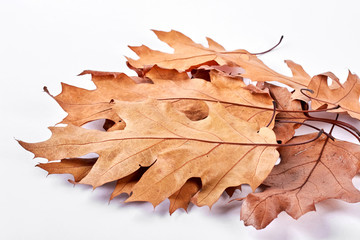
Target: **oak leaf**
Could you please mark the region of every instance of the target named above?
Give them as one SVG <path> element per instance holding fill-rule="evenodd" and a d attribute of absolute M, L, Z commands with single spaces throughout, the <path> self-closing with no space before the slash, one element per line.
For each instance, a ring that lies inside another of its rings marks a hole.
<path fill-rule="evenodd" d="M 340 199 L 349 202 L 360 202 L 360 192 L 353 185 L 352 180 L 359 171 L 360 167 L 360 146 L 352 143 L 341 141 L 333 141 L 324 136 L 317 140 L 307 144 L 290 147 L 286 147 L 278 148 L 281 156 L 281 163 L 275 167 L 263 184 L 269 187 L 264 191 L 260 193 L 252 193 L 247 196 L 242 206 L 241 215 L 241 219 L 245 221 L 245 225 L 252 225 L 258 229 L 266 227 L 280 212 L 285 211 L 292 217 L 296 219 L 300 217 L 307 212 L 315 210 L 315 203 L 328 199 Z M 287 143 L 294 143 L 303 142 L 313 138 L 314 134 L 306 135 L 295 137 Z"/>
<path fill-rule="evenodd" d="M 69 179 L 69 181 L 73 183 L 77 183 L 87 175 L 95 163 L 97 159 L 98 158 L 69 158 L 67 159 L 63 159 L 59 162 L 43 163 L 39 163 L 37 166 L 45 170 L 50 174 L 69 174 L 73 175 L 74 179 L 74 181 L 73 181 Z"/>
<path fill-rule="evenodd" d="M 292 99 L 292 95 L 287 88 L 283 87 L 276 86 L 265 82 L 264 88 L 269 89 L 270 94 L 274 100 L 276 104 L 277 113 L 275 121 L 277 121 L 273 129 L 276 135 L 278 143 L 285 143 L 289 141 L 295 134 L 295 129 L 299 128 L 305 120 L 305 116 L 303 112 L 299 112 L 303 110 L 302 106 L 301 101 Z M 288 110 L 288 112 L 279 112 L 279 110 Z"/>
<path fill-rule="evenodd" d="M 198 193 L 201 188 L 201 182 L 199 178 L 191 178 L 176 192 L 169 197 L 170 203 L 169 209 L 169 213 L 171 214 L 178 209 L 183 208 L 186 212 L 188 207 L 188 206 L 191 201 L 192 197 L 197 193 Z"/>
<path fill-rule="evenodd" d="M 144 173 L 148 168 L 149 167 L 142 167 L 138 169 L 138 170 L 131 174 L 123 178 L 119 179 L 116 181 L 116 185 L 110 197 L 110 200 L 114 199 L 117 196 L 123 193 L 125 193 L 130 196 L 132 192 L 132 190 L 135 185 L 139 180 Z"/>
<path fill-rule="evenodd" d="M 127 57 L 129 63 L 133 66 L 137 68 L 156 64 L 160 67 L 170 69 L 176 69 L 182 72 L 189 71 L 202 65 L 220 65 L 237 66 L 245 69 L 245 73 L 241 75 L 254 81 L 277 81 L 288 85 L 293 88 L 303 88 L 307 86 L 311 78 L 303 69 L 301 66 L 289 60 L 285 61 L 293 73 L 293 77 L 289 77 L 276 72 L 267 66 L 254 54 L 242 49 L 233 51 L 227 51 L 220 45 L 207 37 L 209 47 L 207 48 L 194 42 L 182 33 L 173 30 L 169 32 L 157 31 L 154 32 L 160 40 L 166 43 L 174 49 L 174 53 L 166 53 L 150 49 L 144 45 L 137 47 L 130 47 L 139 57 L 138 61 Z"/>
<path fill-rule="evenodd" d="M 95 188 L 110 182 L 116 183 L 110 200 L 124 193 L 128 196 L 126 202 L 147 201 L 156 206 L 167 198 L 170 202 L 169 213 L 181 208 L 186 211 L 190 203 L 200 206 L 212 206 L 225 191 L 230 196 L 245 183 L 255 191 L 246 197 L 241 209 L 241 219 L 258 229 L 266 227 L 280 212 L 285 211 L 295 219 L 310 211 L 315 210 L 315 204 L 330 198 L 353 202 L 360 202 L 360 192 L 352 185 L 352 179 L 360 170 L 360 145 L 336 140 L 331 134 L 335 126 L 345 130 L 360 141 L 360 131 L 349 123 L 328 118 L 326 112 L 346 113 L 360 120 L 360 91 L 359 78 L 350 72 L 347 81 L 342 85 L 336 76 L 329 72 L 310 77 L 301 66 L 289 60 L 284 61 L 292 72 L 291 77 L 280 74 L 265 65 L 257 56 L 270 51 L 278 45 L 265 52 L 256 54 L 243 50 L 227 51 L 220 44 L 207 37 L 208 47 L 204 47 L 177 31 L 164 32 L 154 31 L 158 38 L 174 49 L 173 54 L 153 50 L 145 46 L 130 47 L 140 58 L 136 60 L 128 58 L 127 66 L 138 75 L 132 76 L 117 72 L 85 71 L 79 75 L 90 74 L 97 89 L 89 90 L 62 83 L 62 93 L 53 97 L 45 86 L 44 90 L 69 114 L 62 121 L 66 126 L 49 127 L 53 135 L 48 140 L 38 143 L 18 142 L 26 149 L 34 153 L 35 157 L 47 158 L 49 162 L 36 165 L 52 174 L 71 174 L 75 178 L 68 181 L 77 184 L 88 184 Z M 313 128 L 317 133 L 294 137 L 296 129 L 301 125 Z M 329 134 L 308 123 L 314 121 L 333 124 Z M 100 119 L 105 121 L 102 129 L 92 130 L 86 129 L 83 125 Z M 311 112 L 324 112 L 324 117 L 312 117 Z M 90 153 L 97 153 L 97 158 L 83 158 Z M 277 82 L 295 90 L 290 92 L 287 88 L 276 86 Z M 244 78 L 248 78 L 258 83 L 245 84 Z M 327 80 L 329 76 L 334 83 L 328 87 Z M 281 163 L 274 167 L 280 153 Z"/>
<path fill-rule="evenodd" d="M 139 102 L 131 102 L 115 101 L 113 108 L 127 123 L 125 129 L 109 132 L 102 132 L 69 125 L 65 127 L 51 127 L 52 136 L 49 140 L 39 143 L 31 143 L 19 142 L 23 147 L 34 153 L 36 157 L 44 157 L 50 161 L 60 159 L 78 157 L 93 152 L 97 153 L 99 157 L 90 171 L 80 182 L 95 187 L 123 178 L 137 171 L 141 166 L 146 167 L 151 166 L 142 176 L 138 183 L 133 188 L 131 197 L 126 201 L 149 201 L 155 206 L 179 190 L 188 179 L 195 177 L 201 178 L 202 188 L 197 197 L 197 204 L 211 206 L 228 187 L 248 184 L 254 189 L 260 185 L 272 169 L 278 157 L 276 146 L 275 134 L 268 128 L 263 127 L 258 132 L 256 124 L 243 121 L 233 116 L 220 104 L 209 104 L 210 111 L 207 118 L 195 122 L 190 120 L 183 114 L 173 109 L 169 103 L 155 101 Z"/>
<path fill-rule="evenodd" d="M 345 112 L 354 118 L 360 119 L 360 104 L 359 100 L 360 94 L 360 80 L 358 76 L 349 72 L 347 80 L 343 85 L 338 81 L 333 81 L 333 84 L 330 86 L 327 84 L 328 74 L 321 74 L 314 77 L 309 84 L 308 89 L 312 90 L 314 93 L 305 92 L 310 96 L 312 103 L 312 108 L 314 109 L 329 108 L 337 106 L 341 106 L 339 108 L 331 111 L 334 112 Z"/>
<path fill-rule="evenodd" d="M 259 128 L 267 126 L 271 119 L 273 110 L 272 99 L 270 95 L 265 93 L 259 94 L 253 93 L 245 88 L 246 86 L 240 77 L 235 78 L 222 74 L 217 71 L 210 71 L 210 82 L 202 79 L 190 79 L 186 73 L 180 73 L 175 70 L 162 69 L 155 66 L 145 72 L 144 76 L 152 81 L 152 83 L 142 83 L 138 84 L 125 74 L 90 71 L 85 71 L 81 74 L 91 74 L 93 82 L 96 86 L 96 90 L 88 90 L 65 84 L 62 84 L 62 92 L 58 95 L 54 97 L 59 104 L 69 115 L 60 123 L 71 124 L 80 126 L 88 122 L 99 119 L 106 119 L 111 120 L 114 124 L 109 130 L 123 129 L 126 124 L 116 112 L 115 112 L 108 103 L 113 99 L 127 101 L 142 101 L 149 98 L 156 99 L 160 101 L 172 102 L 173 106 L 187 115 L 192 120 L 199 120 L 205 118 L 208 114 L 208 108 L 205 102 L 222 102 L 232 114 L 244 120 L 257 123 Z"/>

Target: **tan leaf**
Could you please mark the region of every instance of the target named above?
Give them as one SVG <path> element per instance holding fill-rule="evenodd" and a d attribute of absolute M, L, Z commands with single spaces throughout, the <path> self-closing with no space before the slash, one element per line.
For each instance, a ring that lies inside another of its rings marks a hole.
<path fill-rule="evenodd" d="M 183 208 L 186 212 L 188 207 L 188 206 L 193 196 L 200 190 L 201 186 L 201 182 L 199 178 L 191 178 L 176 192 L 169 197 L 170 202 L 170 206 L 169 209 L 170 215 L 178 209 Z"/>
<path fill-rule="evenodd" d="M 276 81 L 287 85 L 295 89 L 303 88 L 307 86 L 310 81 L 311 77 L 306 73 L 300 65 L 295 63 L 290 60 L 285 60 L 285 62 L 292 72 L 293 77 L 289 77 L 278 73 L 267 66 L 258 58 L 254 55 L 250 54 L 243 54 L 232 58 L 233 60 L 239 66 L 245 69 L 246 72 L 243 74 L 241 74 L 242 77 L 251 79 L 252 81 L 265 82 Z"/>
<path fill-rule="evenodd" d="M 131 65 L 137 68 L 142 68 L 143 66 L 155 64 L 162 68 L 175 69 L 182 71 L 190 70 L 202 65 L 217 65 L 215 64 L 224 65 L 228 62 L 221 57 L 217 55 L 217 51 L 223 51 L 223 47 L 211 40 L 209 42 L 209 49 L 203 46 L 194 42 L 189 38 L 181 33 L 173 30 L 169 32 L 166 32 L 153 30 L 159 39 L 164 42 L 174 49 L 174 54 L 171 54 L 153 50 L 143 45 L 137 47 L 131 46 L 130 48 L 141 58 L 138 60 L 134 60 L 130 58 L 127 59 Z M 243 50 L 244 54 L 247 51 Z"/>
<path fill-rule="evenodd" d="M 360 119 L 360 105 L 359 101 L 360 93 L 360 81 L 358 76 L 349 72 L 349 74 L 346 82 L 342 86 L 338 81 L 334 81 L 332 85 L 328 86 L 327 82 L 328 74 L 321 74 L 314 77 L 309 84 L 308 88 L 314 91 L 314 93 L 304 92 L 311 97 L 312 107 L 313 109 L 328 108 L 334 107 L 338 105 L 341 107 L 331 112 L 346 112 L 354 118 Z"/>
<path fill-rule="evenodd" d="M 288 77 L 278 73 L 265 65 L 256 55 L 252 54 L 245 50 L 226 51 L 221 47 L 217 47 L 217 44 L 209 43 L 209 49 L 192 41 L 191 39 L 179 32 L 173 30 L 169 32 L 154 31 L 158 38 L 174 49 L 174 53 L 166 53 L 153 50 L 143 45 L 138 47 L 130 47 L 140 58 L 136 60 L 128 58 L 129 63 L 136 68 L 141 68 L 145 66 L 157 64 L 160 67 L 170 69 L 176 69 L 182 72 L 189 71 L 202 65 L 220 65 L 237 66 L 243 68 L 246 72 L 241 76 L 249 78 L 254 81 L 277 81 L 288 85 L 294 88 L 303 88 L 307 86 L 310 80 L 310 76 L 305 72 L 301 66 L 289 60 L 285 61 L 293 73 L 293 77 Z"/>
<path fill-rule="evenodd" d="M 76 184 L 78 182 L 82 179 L 87 175 L 95 163 L 97 159 L 98 158 L 92 158 L 88 159 L 82 158 L 73 158 L 71 159 L 63 159 L 59 162 L 43 163 L 39 163 L 37 166 L 45 170 L 50 174 L 70 174 L 74 176 L 74 180 Z"/>
<path fill-rule="evenodd" d="M 281 163 L 274 168 L 263 184 L 269 187 L 264 192 L 258 193 L 252 193 L 248 195 L 242 206 L 241 215 L 241 219 L 245 221 L 245 225 L 252 225 L 258 229 L 266 227 L 280 212 L 285 211 L 292 217 L 296 219 L 308 212 L 315 210 L 315 203 L 328 199 L 340 199 L 349 202 L 360 202 L 360 192 L 353 186 L 352 179 L 359 172 L 360 166 L 360 146 L 352 143 L 340 141 L 333 141 L 324 136 L 317 140 L 307 144 L 290 147 L 278 148 L 281 155 Z M 293 138 L 289 143 L 294 143 L 303 142 L 314 137 L 317 134 L 309 134 Z"/>
<path fill-rule="evenodd" d="M 315 209 L 315 204 L 330 198 L 353 202 L 360 202 L 360 192 L 352 185 L 352 179 L 360 170 L 360 146 L 348 142 L 336 141 L 331 134 L 335 126 L 347 131 L 360 141 L 356 127 L 342 120 L 328 118 L 328 112 L 348 112 L 352 117 L 360 119 L 360 91 L 359 78 L 351 72 L 343 86 L 335 75 L 329 72 L 310 77 L 301 66 L 289 60 L 285 61 L 293 76 L 287 76 L 278 73 L 264 64 L 257 56 L 273 50 L 278 44 L 267 51 L 255 54 L 244 50 L 226 51 L 222 45 L 207 37 L 208 47 L 199 44 L 177 31 L 154 31 L 159 39 L 174 49 L 173 54 L 153 50 L 145 46 L 129 47 L 139 56 L 137 60 L 128 58 L 127 66 L 138 76 L 128 76 L 123 73 L 94 71 L 87 70 L 79 75 L 91 74 L 96 89 L 88 90 L 62 83 L 62 93 L 53 97 L 45 86 L 43 90 L 55 99 L 68 115 L 57 127 L 49 127 L 52 135 L 48 140 L 38 143 L 19 142 L 24 148 L 50 161 L 37 165 L 51 174 L 72 174 L 75 178 L 69 182 L 91 185 L 95 188 L 110 182 L 116 183 L 111 199 L 123 193 L 128 195 L 126 202 L 147 201 L 156 206 L 166 199 L 170 199 L 169 214 L 180 208 L 187 210 L 190 203 L 199 206 L 212 206 L 225 191 L 230 197 L 246 183 L 254 191 L 246 197 L 231 200 L 243 200 L 241 216 L 246 225 L 252 225 L 257 228 L 264 228 L 283 210 L 295 219 Z M 302 125 L 315 129 L 318 133 L 294 137 L 295 129 Z M 104 121 L 103 129 L 90 130 L 80 126 L 98 120 Z M 328 133 L 310 124 L 315 121 L 334 125 Z M 89 153 L 98 154 L 97 158 L 83 159 Z M 312 117 L 311 112 L 323 112 L 322 117 Z M 281 163 L 274 167 L 279 156 L 278 147 L 280 147 Z M 244 77 L 258 83 L 245 84 Z M 327 84 L 328 77 L 333 80 L 333 84 Z M 285 84 L 286 88 L 274 85 Z"/>
<path fill-rule="evenodd" d="M 177 109 L 183 112 L 192 120 L 199 120 L 205 118 L 208 114 L 208 108 L 205 102 L 223 102 L 231 113 L 244 120 L 251 122 L 256 122 L 260 128 L 267 125 L 271 119 L 273 106 L 272 99 L 269 94 L 257 94 L 243 88 L 245 85 L 240 78 L 229 77 L 215 70 L 210 72 L 211 81 L 209 82 L 202 79 L 190 79 L 186 73 L 180 73 L 175 70 L 166 70 L 155 66 L 146 72 L 145 77 L 150 78 L 153 84 L 147 83 L 136 84 L 133 80 L 124 74 L 86 71 L 82 74 L 90 73 L 97 88 L 94 90 L 87 90 L 64 84 L 62 92 L 54 98 L 69 115 L 61 123 L 68 123 L 80 126 L 87 122 L 99 119 L 108 119 L 116 124 L 109 129 L 114 130 L 123 129 L 126 124 L 118 114 L 113 110 L 112 105 L 108 103 L 112 99 L 128 101 L 142 101 L 148 98 L 153 98 L 162 101 L 172 102 Z"/>
<path fill-rule="evenodd" d="M 303 113 L 295 112 L 290 112 L 291 111 L 301 111 L 302 109 L 301 103 L 299 100 L 295 100 L 291 99 L 292 95 L 286 88 L 277 86 L 270 84 L 266 83 L 265 85 L 269 90 L 271 95 L 275 101 L 277 109 L 282 110 L 289 110 L 289 112 L 279 112 L 277 113 L 276 118 L 277 121 L 273 129 L 276 135 L 278 143 L 285 143 L 289 141 L 293 137 L 295 133 L 295 129 L 299 128 L 301 125 L 305 120 L 305 116 Z M 295 121 L 300 123 L 291 123 L 291 121 Z"/>
<path fill-rule="evenodd" d="M 118 180 L 117 180 L 115 188 L 111 195 L 110 200 L 123 193 L 125 193 L 130 196 L 131 193 L 133 188 L 135 185 L 139 180 L 143 174 L 148 168 L 143 167 L 141 168 L 140 168 L 135 172 L 125 177 Z"/>
<path fill-rule="evenodd" d="M 202 205 L 212 205 L 220 196 L 227 187 L 248 184 L 254 189 L 259 186 L 271 170 L 278 157 L 276 146 L 275 134 L 268 128 L 261 128 L 259 132 L 256 125 L 241 120 L 233 116 L 220 104 L 210 104 L 209 116 L 203 120 L 193 122 L 183 114 L 172 108 L 170 103 L 154 101 L 142 102 L 129 102 L 115 101 L 114 108 L 127 124 L 124 130 L 105 132 L 85 129 L 71 125 L 51 128 L 52 136 L 49 140 L 39 143 L 31 143 L 19 142 L 23 147 L 34 153 L 36 157 L 44 157 L 51 161 L 58 159 L 78 157 L 94 151 L 99 157 L 95 164 L 87 175 L 79 182 L 96 187 L 108 182 L 123 178 L 137 171 L 141 166 L 146 167 L 152 165 L 133 188 L 133 195 L 126 201 L 149 201 L 155 206 L 179 190 L 189 178 L 201 177 L 202 189 L 197 196 L 197 204 Z"/>

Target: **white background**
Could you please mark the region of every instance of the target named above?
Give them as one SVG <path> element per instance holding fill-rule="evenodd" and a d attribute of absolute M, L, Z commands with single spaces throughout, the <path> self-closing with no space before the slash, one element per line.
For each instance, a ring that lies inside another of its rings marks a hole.
<path fill-rule="evenodd" d="M 150 29 L 167 30 L 174 29 L 182 32 L 197 42 L 205 44 L 205 37 L 209 36 L 231 50 L 241 48 L 254 52 L 266 50 L 277 42 L 282 34 L 285 38 L 280 47 L 260 59 L 280 73 L 290 74 L 282 60 L 289 59 L 301 64 L 310 75 L 331 70 L 344 81 L 349 69 L 356 73 L 360 71 L 360 33 L 359 6 L 353 1 L 215 1 L 209 0 L 153 1 L 105 1 L 85 0 L 81 1 L 67 0 L 58 1 L 40 0 L 0 0 L 0 80 L 1 145 L 0 170 L 1 183 L 0 194 L 0 239 L 196 239 L 357 239 L 360 234 L 360 204 L 349 204 L 333 200 L 317 205 L 319 211 L 308 213 L 297 221 L 283 213 L 264 230 L 258 231 L 251 227 L 245 227 L 239 219 L 239 203 L 225 204 L 226 198 L 221 199 L 222 204 L 216 204 L 213 209 L 192 207 L 188 214 L 181 210 L 176 212 L 170 217 L 167 212 L 168 201 L 164 202 L 154 211 L 150 204 L 121 204 L 119 197 L 108 205 L 108 199 L 111 189 L 110 185 L 92 191 L 90 187 L 82 186 L 73 187 L 66 181 L 70 176 L 53 175 L 46 178 L 46 172 L 33 166 L 44 159 L 32 159 L 33 155 L 20 147 L 14 138 L 32 142 L 46 140 L 51 135 L 47 127 L 56 124 L 66 115 L 56 103 L 41 90 L 45 84 L 54 95 L 60 92 L 60 81 L 87 88 L 94 88 L 88 77 L 76 77 L 83 69 L 130 72 L 126 68 L 124 55 L 136 57 L 126 46 L 145 44 L 153 48 L 168 51 L 172 50 L 157 39 Z"/>

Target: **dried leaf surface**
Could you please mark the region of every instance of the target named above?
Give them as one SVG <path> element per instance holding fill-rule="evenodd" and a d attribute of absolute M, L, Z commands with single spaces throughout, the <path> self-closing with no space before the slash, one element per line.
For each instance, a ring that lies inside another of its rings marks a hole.
<path fill-rule="evenodd" d="M 328 74 L 322 74 L 315 76 L 307 87 L 315 92 L 313 94 L 306 92 L 312 99 L 312 106 L 314 109 L 325 108 L 330 108 L 339 105 L 341 108 L 331 111 L 336 112 L 346 112 L 351 116 L 355 118 L 360 119 L 360 105 L 359 101 L 360 93 L 360 80 L 358 76 L 349 72 L 347 80 L 342 86 L 338 81 L 334 81 L 330 87 L 327 83 Z"/>
<path fill-rule="evenodd" d="M 242 206 L 241 215 L 241 219 L 248 225 L 252 225 L 258 229 L 266 227 L 271 221 L 275 219 L 280 212 L 285 211 L 292 217 L 296 219 L 308 212 L 315 210 L 315 203 L 328 199 L 340 199 L 349 202 L 360 202 L 360 192 L 353 185 L 352 180 L 359 171 L 360 167 L 360 146 L 352 143 L 340 141 L 333 141 L 324 136 L 316 141 L 307 144 L 291 147 L 287 147 L 279 148 L 281 159 L 281 163 L 275 167 L 263 184 L 269 187 L 264 192 L 258 193 L 252 193 L 248 195 Z M 314 137 L 314 133 L 293 138 L 289 143 L 303 142 Z"/>
<path fill-rule="evenodd" d="M 59 162 L 45 163 L 47 164 L 41 163 L 37 165 L 37 166 L 45 170 L 50 174 L 69 174 L 73 175 L 74 179 L 74 182 L 71 180 L 68 181 L 75 183 L 79 182 L 82 179 L 87 175 L 95 163 L 97 159 L 98 158 L 92 158 L 88 159 L 84 158 L 72 158 L 68 159 L 63 159 Z"/>
<path fill-rule="evenodd" d="M 125 193 L 130 196 L 132 192 L 132 190 L 135 185 L 139 180 L 143 174 L 148 168 L 142 167 L 144 168 L 139 168 L 138 170 L 131 174 L 125 177 L 118 180 L 117 180 L 115 188 L 112 193 L 110 199 L 111 200 L 123 193 Z"/>
<path fill-rule="evenodd" d="M 77 126 L 80 126 L 87 122 L 99 119 L 109 119 L 115 123 L 111 130 L 123 129 L 126 124 L 118 114 L 113 109 L 109 103 L 112 99 L 127 101 L 142 101 L 149 98 L 161 101 L 172 102 L 175 107 L 185 113 L 192 120 L 197 120 L 205 118 L 208 114 L 208 108 L 205 102 L 224 102 L 229 112 L 238 117 L 246 121 L 258 123 L 258 128 L 266 126 L 271 119 L 273 106 L 270 94 L 256 94 L 244 88 L 246 86 L 240 78 L 229 77 L 217 71 L 210 71 L 211 82 L 200 79 L 190 79 L 186 73 L 180 73 L 175 70 L 166 70 L 155 66 L 144 75 L 154 83 L 145 83 L 137 84 L 129 77 L 124 74 L 118 73 L 113 73 L 86 71 L 82 74 L 88 73 L 92 74 L 92 79 L 96 86 L 96 90 L 87 90 L 64 84 L 62 92 L 54 98 L 69 115 L 61 123 L 70 123 Z M 260 109 L 262 108 L 268 108 L 268 110 Z"/>
<path fill-rule="evenodd" d="M 169 32 L 154 31 L 158 38 L 174 49 L 174 53 L 166 53 L 153 50 L 143 45 L 138 47 L 130 47 L 140 58 L 136 60 L 128 58 L 129 63 L 136 68 L 140 68 L 155 64 L 163 68 L 172 69 L 176 69 L 180 71 L 188 71 L 203 65 L 222 65 L 237 66 L 245 69 L 246 73 L 241 76 L 248 78 L 254 81 L 277 81 L 288 85 L 294 88 L 303 88 L 307 86 L 311 78 L 303 69 L 301 66 L 289 60 L 285 61 L 293 73 L 293 77 L 288 77 L 276 72 L 264 64 L 256 55 L 252 54 L 245 50 L 226 51 L 218 44 L 211 40 L 208 48 L 194 42 L 191 39 L 179 32 L 173 30 Z"/>
<path fill-rule="evenodd" d="M 293 137 L 295 133 L 295 129 L 299 128 L 305 120 L 305 115 L 300 112 L 290 112 L 292 111 L 303 111 L 300 100 L 292 100 L 292 95 L 286 88 L 277 86 L 270 84 L 265 85 L 269 90 L 271 95 L 276 103 L 276 108 L 280 110 L 288 110 L 289 112 L 278 112 L 276 116 L 276 120 L 278 121 L 275 125 L 274 129 L 273 129 L 277 137 L 277 141 L 281 143 L 285 143 L 289 141 Z M 295 121 L 300 123 L 293 123 L 290 121 Z"/>
<path fill-rule="evenodd" d="M 315 210 L 315 204 L 330 198 L 353 202 L 360 202 L 360 192 L 352 185 L 352 179 L 360 170 L 360 146 L 352 143 L 334 140 L 329 134 L 320 135 L 323 131 L 308 123 L 316 121 L 332 124 L 347 131 L 360 141 L 359 131 L 349 123 L 327 117 L 326 112 L 347 113 L 360 120 L 360 90 L 359 79 L 355 74 L 349 73 L 348 80 L 342 85 L 337 77 L 329 72 L 310 77 L 301 66 L 289 60 L 285 61 L 292 73 L 291 77 L 280 74 L 265 65 L 256 55 L 244 50 L 226 51 L 220 44 L 207 37 L 208 47 L 204 47 L 177 31 L 164 32 L 154 31 L 158 38 L 174 49 L 173 54 L 153 50 L 145 46 L 131 47 L 140 58 L 136 60 L 128 58 L 127 66 L 136 72 L 137 77 L 115 72 L 85 71 L 81 74 L 91 74 L 96 90 L 87 90 L 62 83 L 62 93 L 53 97 L 44 86 L 45 92 L 52 96 L 69 115 L 61 122 L 68 126 L 49 127 L 52 133 L 51 139 L 38 143 L 18 142 L 26 149 L 41 157 L 48 159 L 49 163 L 37 165 L 51 174 L 72 174 L 75 178 L 69 182 L 91 185 L 95 188 L 109 182 L 117 182 L 110 199 L 124 193 L 129 196 L 126 201 L 148 201 L 155 206 L 167 198 L 170 202 L 169 213 L 181 208 L 187 210 L 190 203 L 200 206 L 212 206 L 225 191 L 230 196 L 244 184 L 249 184 L 253 190 L 260 186 L 258 192 L 249 194 L 242 205 L 241 216 L 246 225 L 252 225 L 258 229 L 266 227 L 280 212 L 285 211 L 295 219 L 310 211 Z M 81 127 L 86 123 L 101 119 L 105 121 L 103 129 L 91 130 Z M 317 133 L 294 137 L 295 131 L 301 125 L 312 127 Z M 324 112 L 322 118 L 310 116 L 308 109 Z M 244 84 L 244 77 L 257 82 L 257 86 Z M 295 90 L 290 93 L 286 88 L 275 86 L 275 81 Z M 83 159 L 88 153 L 96 153 L 99 158 Z M 328 87 L 327 78 L 331 78 L 334 82 Z M 281 163 L 274 167 L 280 153 Z"/>
<path fill-rule="evenodd" d="M 199 178 L 190 178 L 179 190 L 169 197 L 170 203 L 169 211 L 170 213 L 171 214 L 178 209 L 183 208 L 186 212 L 188 207 L 188 206 L 191 201 L 192 197 L 201 189 L 201 182 Z"/>
<path fill-rule="evenodd" d="M 278 157 L 275 147 L 265 145 L 271 143 L 276 143 L 274 132 L 267 128 L 261 128 L 259 132 L 256 125 L 240 120 L 232 115 L 220 104 L 209 104 L 210 112 L 206 119 L 194 122 L 190 120 L 183 114 L 173 109 L 170 103 L 152 101 L 136 103 L 116 101 L 113 106 L 116 111 L 127 123 L 125 129 L 111 132 L 100 132 L 96 130 L 90 130 L 70 125 L 66 127 L 51 127 L 52 136 L 49 140 L 39 143 L 31 143 L 19 142 L 23 147 L 34 153 L 36 157 L 43 157 L 50 160 L 78 157 L 94 151 L 100 156 L 87 175 L 79 182 L 97 187 L 105 183 L 123 178 L 137 171 L 141 165 L 145 167 L 152 165 L 133 188 L 133 195 L 126 201 L 148 201 L 156 205 L 179 190 L 188 179 L 195 177 L 201 178 L 202 188 L 197 197 L 197 204 L 211 206 L 219 197 L 227 187 L 248 183 L 254 190 L 264 180 L 273 167 Z"/>

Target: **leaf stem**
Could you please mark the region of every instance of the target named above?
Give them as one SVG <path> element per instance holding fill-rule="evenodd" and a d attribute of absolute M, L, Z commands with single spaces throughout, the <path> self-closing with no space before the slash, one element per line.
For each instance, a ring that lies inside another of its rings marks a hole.
<path fill-rule="evenodd" d="M 253 55 L 260 55 L 265 54 L 271 51 L 277 47 L 278 46 L 279 46 L 282 41 L 284 37 L 283 35 L 282 35 L 279 41 L 276 45 L 269 49 L 265 51 L 258 53 L 250 53 Z"/>
<path fill-rule="evenodd" d="M 273 101 L 273 105 L 274 109 L 273 107 L 273 113 L 271 118 L 269 122 L 266 126 L 267 127 L 271 126 L 270 125 L 274 119 L 276 114 L 276 107 L 277 105 L 275 101 Z"/>
<path fill-rule="evenodd" d="M 315 100 L 321 102 L 325 104 L 331 105 L 335 105 L 336 104 L 327 101 L 316 98 L 317 97 L 312 97 L 302 91 L 307 91 L 313 94 L 314 92 L 313 90 L 305 88 L 301 88 L 303 89 L 300 89 L 300 92 L 305 96 L 311 100 Z M 341 107 L 338 105 L 337 105 L 337 106 Z"/>
<path fill-rule="evenodd" d="M 323 118 L 315 118 L 313 117 L 309 118 L 305 117 L 301 118 L 295 117 L 290 117 L 284 118 L 286 117 L 282 117 L 277 119 L 277 120 L 288 119 L 305 119 L 305 121 L 314 121 L 327 123 L 332 124 L 338 127 L 343 129 L 348 132 L 352 135 L 360 142 L 359 131 L 353 126 L 347 123 L 341 121 Z"/>
<path fill-rule="evenodd" d="M 302 122 L 297 121 L 283 120 L 276 120 L 277 122 L 284 123 L 291 123 L 300 124 L 314 129 L 318 131 L 321 131 L 321 129 L 309 124 Z M 324 131 L 324 133 L 325 135 L 333 140 L 336 139 L 333 136 L 328 133 Z"/>
<path fill-rule="evenodd" d="M 311 119 L 318 120 L 325 122 L 332 123 L 339 123 L 344 126 L 350 129 L 351 129 L 360 136 L 360 131 L 356 128 L 350 124 L 342 121 L 337 120 L 338 118 L 335 119 L 335 120 L 323 118 L 319 118 L 311 116 L 309 112 L 304 113 L 304 115 L 310 119 L 307 120 L 311 121 Z M 337 106 L 339 106 L 338 104 Z"/>

